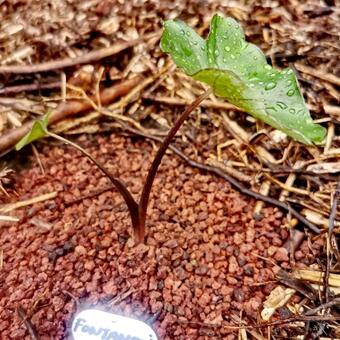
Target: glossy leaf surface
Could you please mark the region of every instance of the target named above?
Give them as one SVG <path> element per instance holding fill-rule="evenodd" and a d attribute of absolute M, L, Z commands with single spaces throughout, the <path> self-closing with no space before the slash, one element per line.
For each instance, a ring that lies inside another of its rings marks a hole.
<path fill-rule="evenodd" d="M 326 129 L 320 125 L 313 123 L 311 116 L 302 96 L 294 73 L 290 68 L 279 72 L 267 63 L 265 56 L 258 47 L 246 41 L 243 31 L 239 24 L 232 18 L 225 18 L 215 15 L 212 21 L 209 36 L 205 42 L 197 33 L 183 22 L 176 20 L 165 21 L 161 44 L 161 49 L 171 55 L 176 65 L 182 68 L 186 74 L 211 86 L 217 95 L 226 99 L 231 103 L 257 118 L 297 140 L 306 144 L 321 143 L 325 140 Z"/>

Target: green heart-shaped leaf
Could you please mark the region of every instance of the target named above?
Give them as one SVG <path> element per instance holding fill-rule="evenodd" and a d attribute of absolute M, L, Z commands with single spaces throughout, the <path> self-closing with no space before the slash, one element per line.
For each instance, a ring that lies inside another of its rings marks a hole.
<path fill-rule="evenodd" d="M 211 23 L 211 28 L 207 41 L 205 41 L 183 22 L 175 20 L 166 21 L 161 41 L 161 49 L 170 54 L 177 65 L 182 68 L 189 75 L 196 79 L 206 83 L 212 87 L 215 93 L 246 112 L 303 143 L 310 144 L 323 142 L 326 134 L 326 129 L 318 124 L 314 124 L 299 88 L 295 74 L 292 70 L 287 69 L 280 72 L 268 64 L 264 55 L 260 49 L 254 45 L 245 41 L 244 34 L 239 24 L 233 18 L 225 18 L 215 15 Z"/>

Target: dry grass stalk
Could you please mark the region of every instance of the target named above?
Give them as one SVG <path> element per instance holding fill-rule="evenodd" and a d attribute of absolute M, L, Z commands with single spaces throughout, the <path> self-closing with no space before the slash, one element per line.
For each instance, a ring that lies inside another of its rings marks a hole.
<path fill-rule="evenodd" d="M 325 150 L 318 146 L 306 147 L 278 137 L 276 132 L 248 117 L 231 105 L 221 101 L 212 96 L 201 105 L 203 114 L 197 113 L 198 119 L 189 121 L 183 131 L 186 138 L 188 131 L 199 137 L 203 121 L 212 132 L 211 147 L 208 151 L 199 141 L 194 145 L 206 160 L 217 149 L 217 160 L 228 159 L 227 168 L 237 171 L 232 176 L 247 178 L 253 184 L 269 181 L 276 199 L 284 200 L 296 208 L 305 207 L 306 218 L 323 227 L 328 217 L 332 193 L 336 185 L 335 175 L 340 158 L 340 140 L 337 134 L 340 113 L 337 101 L 339 97 L 337 89 L 339 78 L 336 74 L 336 58 L 338 51 L 337 9 L 333 6 L 320 6 L 319 2 L 312 0 L 307 3 L 293 0 L 282 6 L 267 4 L 265 8 L 256 3 L 242 1 L 228 6 L 227 13 L 242 21 L 248 40 L 260 41 L 261 47 L 271 59 L 273 64 L 281 69 L 294 64 L 302 79 L 301 85 L 314 119 L 329 127 Z M 138 40 L 150 32 L 159 31 L 160 23 L 152 18 L 140 15 L 133 20 L 125 20 L 123 26 L 116 16 L 105 21 L 92 13 L 85 3 L 65 4 L 72 15 L 73 10 L 81 14 L 82 19 L 77 20 L 77 34 L 72 30 L 71 19 L 58 16 L 59 2 L 54 3 L 55 13 L 40 1 L 39 8 L 48 20 L 37 27 L 37 4 L 32 2 L 30 11 L 17 11 L 14 23 L 12 17 L 3 17 L 1 34 L 4 50 L 0 58 L 0 64 L 15 58 L 26 64 L 43 65 L 53 60 L 70 60 L 74 62 L 94 51 L 109 49 L 113 39 L 129 41 Z M 155 48 L 157 37 L 130 49 L 128 53 L 122 52 L 123 72 L 118 71 L 114 58 L 106 61 L 103 79 L 121 80 L 124 75 L 137 76 L 146 82 L 112 108 L 107 108 L 98 95 L 100 75 L 96 79 L 96 90 L 92 98 L 84 84 L 73 85 L 80 87 L 93 102 L 87 101 L 89 113 L 78 119 L 64 119 L 79 112 L 75 101 L 67 115 L 61 115 L 56 129 L 65 133 L 95 132 L 103 128 L 98 118 L 104 122 L 104 128 L 127 125 L 133 126 L 139 131 L 162 135 L 163 129 L 147 129 L 143 122 L 144 117 L 156 121 L 172 121 L 175 106 L 186 105 L 189 99 L 197 95 L 203 87 L 177 72 L 166 72 L 158 78 L 151 78 L 166 65 L 166 58 Z M 25 127 L 28 120 L 44 113 L 45 105 L 35 108 L 40 99 L 38 94 L 31 103 L 20 98 L 10 98 L 5 107 L 3 129 L 10 127 L 9 119 L 15 125 Z M 212 11 L 226 11 L 225 7 L 215 4 L 213 10 L 208 3 L 206 14 L 197 13 L 191 23 L 203 33 L 207 29 Z M 24 85 L 27 90 L 39 89 L 39 84 L 28 74 Z M 45 54 L 37 48 L 32 55 L 30 45 L 25 40 L 25 34 L 30 37 L 33 48 L 40 45 L 47 46 Z M 0 93 L 17 93 L 23 89 L 17 86 L 0 89 Z M 78 48 L 95 28 L 98 39 L 87 40 L 84 48 Z M 174 16 L 186 11 L 186 3 L 180 3 Z M 293 172 L 296 162 L 301 160 L 301 172 Z M 331 9 L 330 14 L 318 16 L 318 10 Z M 51 82 L 51 87 L 60 86 L 60 81 L 58 77 Z M 100 65 L 91 61 L 91 66 L 96 70 L 100 70 Z M 116 8 L 121 11 L 127 4 L 117 3 Z M 31 35 L 24 27 L 33 27 L 35 34 Z M 306 174 L 305 169 L 322 175 Z M 72 98 L 64 94 L 65 104 Z M 338 213 L 335 226 L 339 225 L 340 217 Z M 265 177 L 264 166 L 271 176 Z M 327 34 L 321 30 L 327 26 Z M 278 172 L 282 168 L 289 172 Z M 298 60 L 304 55 L 303 63 Z M 50 86 L 43 80 L 44 87 Z M 321 32 L 324 39 L 318 39 Z M 163 7 L 160 1 L 157 6 Z M 11 81 L 16 79 L 12 74 Z M 116 121 L 112 125 L 111 118 Z"/>
<path fill-rule="evenodd" d="M 261 316 L 264 321 L 268 321 L 271 318 L 278 308 L 283 307 L 291 298 L 296 292 L 294 289 L 289 288 L 285 288 L 281 286 L 277 286 L 277 287 L 273 289 L 263 304 L 263 309 L 261 313 Z"/>
<path fill-rule="evenodd" d="M 248 183 L 252 180 L 251 176 L 249 176 L 237 170 L 231 166 L 230 166 L 218 161 L 218 160 L 211 158 L 209 158 L 206 162 L 206 164 L 219 168 L 224 171 L 228 174 L 232 176 L 242 182 L 246 182 Z"/>
<path fill-rule="evenodd" d="M 12 216 L 4 215 L 0 215 L 0 221 L 9 222 L 18 222 L 19 220 L 19 218 Z"/>
<path fill-rule="evenodd" d="M 268 196 L 270 190 L 271 184 L 271 182 L 267 180 L 266 180 L 261 183 L 261 185 L 259 191 L 262 195 Z M 253 216 L 256 218 L 260 218 L 261 216 L 261 212 L 264 205 L 264 202 L 260 200 L 256 202 L 253 212 Z"/>
<path fill-rule="evenodd" d="M 64 103 L 63 102 L 58 105 L 57 109 L 53 111 L 48 122 L 52 124 L 72 115 L 91 109 L 92 105 L 88 102 L 81 101 L 77 100 L 71 100 Z M 141 80 L 141 77 L 137 76 L 137 77 L 127 80 L 126 80 L 121 83 L 110 88 L 104 89 L 101 94 L 101 103 L 106 104 L 127 92 Z M 31 121 L 24 124 L 19 128 L 10 131 L 0 137 L 0 152 L 3 152 L 10 148 L 22 138 L 30 129 L 33 122 Z"/>
<path fill-rule="evenodd" d="M 41 202 L 52 199 L 56 197 L 58 193 L 56 192 L 52 192 L 46 194 L 40 195 L 30 199 L 13 203 L 5 204 L 0 207 L 0 212 L 3 213 L 7 213 L 17 209 L 31 205 L 36 203 Z"/>
<path fill-rule="evenodd" d="M 335 75 L 331 73 L 324 72 L 324 71 L 309 67 L 301 63 L 294 63 L 295 67 L 300 71 L 307 74 L 321 79 L 334 84 L 338 86 L 340 86 L 340 78 Z"/>
<path fill-rule="evenodd" d="M 313 270 L 307 269 L 300 269 L 292 272 L 292 274 L 294 278 L 303 280 L 322 285 L 323 281 L 324 273 L 320 271 Z M 338 274 L 330 273 L 328 282 L 329 286 L 339 288 L 340 290 L 340 274 Z"/>
<path fill-rule="evenodd" d="M 60 60 L 55 61 L 51 61 L 39 64 L 31 65 L 16 65 L 0 66 L 0 74 L 6 74 L 10 73 L 23 74 L 45 72 L 49 72 L 52 70 L 62 69 L 73 66 L 78 65 L 85 64 L 100 60 L 118 53 L 143 41 L 146 39 L 149 39 L 161 34 L 159 33 L 154 33 L 145 37 L 129 41 L 127 42 L 121 42 L 109 47 L 96 50 L 87 53 L 73 58 L 67 58 Z"/>

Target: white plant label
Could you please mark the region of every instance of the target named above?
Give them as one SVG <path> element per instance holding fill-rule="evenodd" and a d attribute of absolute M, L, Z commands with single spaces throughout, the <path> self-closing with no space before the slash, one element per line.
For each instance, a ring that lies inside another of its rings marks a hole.
<path fill-rule="evenodd" d="M 150 326 L 141 321 L 126 317 L 94 309 L 88 309 L 77 314 L 72 324 L 72 333 L 74 340 L 157 340 L 157 336 Z"/>

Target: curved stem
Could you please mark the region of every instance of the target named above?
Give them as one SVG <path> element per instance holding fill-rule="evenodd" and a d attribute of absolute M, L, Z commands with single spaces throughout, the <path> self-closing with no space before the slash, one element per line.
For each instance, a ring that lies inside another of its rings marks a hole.
<path fill-rule="evenodd" d="M 158 169 L 162 159 L 166 151 L 177 132 L 193 110 L 198 107 L 201 102 L 209 96 L 212 91 L 211 89 L 207 90 L 187 107 L 175 124 L 170 130 L 159 148 L 151 166 L 144 184 L 138 207 L 139 223 L 137 239 L 138 242 L 143 242 L 145 235 L 145 225 L 147 212 L 147 208 L 149 200 L 151 189 Z"/>
<path fill-rule="evenodd" d="M 294 216 L 303 224 L 312 231 L 317 234 L 321 233 L 320 229 L 310 222 L 304 217 L 296 210 L 289 205 L 288 203 L 279 201 L 274 198 L 269 197 L 261 194 L 245 187 L 242 183 L 237 180 L 216 167 L 200 163 L 190 158 L 183 153 L 173 145 L 169 145 L 169 149 L 173 151 L 177 155 L 191 166 L 198 169 L 209 172 L 213 173 L 222 178 L 229 183 L 243 194 L 256 199 L 278 207 L 290 213 Z M 137 135 L 162 143 L 163 141 L 160 137 L 152 135 L 147 134 L 133 128 L 127 126 L 123 126 L 125 130 Z"/>
<path fill-rule="evenodd" d="M 138 233 L 140 222 L 139 224 L 138 205 L 126 187 L 123 182 L 116 178 L 99 162 L 89 153 L 79 145 L 65 138 L 53 133 L 54 132 L 47 131 L 47 135 L 60 141 L 66 144 L 68 144 L 74 147 L 94 163 L 110 180 L 124 199 L 129 211 L 134 232 L 136 238 Z"/>

